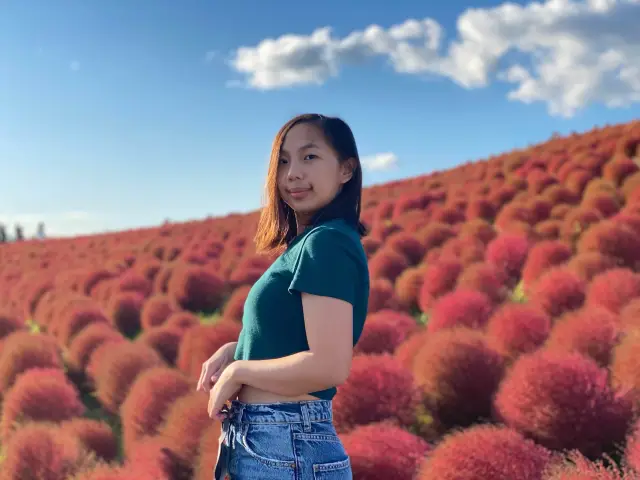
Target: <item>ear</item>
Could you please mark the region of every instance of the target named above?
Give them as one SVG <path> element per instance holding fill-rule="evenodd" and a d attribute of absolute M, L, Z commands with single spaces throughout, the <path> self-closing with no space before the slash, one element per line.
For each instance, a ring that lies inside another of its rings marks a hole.
<path fill-rule="evenodd" d="M 352 178 L 357 164 L 355 158 L 350 158 L 341 164 L 341 183 L 344 184 L 348 182 Z"/>

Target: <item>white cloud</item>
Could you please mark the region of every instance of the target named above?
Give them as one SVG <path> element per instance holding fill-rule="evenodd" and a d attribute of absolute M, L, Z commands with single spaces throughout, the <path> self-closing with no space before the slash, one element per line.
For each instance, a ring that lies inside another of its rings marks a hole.
<path fill-rule="evenodd" d="M 395 72 L 403 74 L 444 76 L 466 89 L 486 87 L 495 79 L 515 85 L 508 95 L 509 99 L 526 103 L 544 102 L 552 115 L 571 116 L 579 109 L 593 103 L 601 103 L 613 108 L 640 101 L 640 0 L 548 0 L 543 3 L 533 2 L 523 6 L 507 2 L 493 8 L 469 8 L 457 20 L 458 38 L 445 45 L 443 28 L 433 19 L 408 19 L 404 23 L 385 28 L 374 24 L 341 38 L 333 37 L 329 27 L 320 28 L 308 35 L 284 35 L 275 39 L 265 39 L 256 46 L 237 48 L 230 63 L 235 70 L 245 75 L 247 87 L 265 90 L 303 85 L 320 85 L 339 75 L 341 67 L 357 65 L 374 57 L 385 57 Z M 505 55 L 514 52 L 527 59 L 527 63 L 513 62 L 503 68 L 498 62 L 506 62 Z"/>
<path fill-rule="evenodd" d="M 363 157 L 361 161 L 363 168 L 368 170 L 375 171 L 380 171 L 389 170 L 398 167 L 398 157 L 394 153 L 390 152 L 385 152 Z"/>
<path fill-rule="evenodd" d="M 6 227 L 8 233 L 13 237 L 14 231 L 14 225 L 19 224 L 23 227 L 24 233 L 26 238 L 30 238 L 35 234 L 38 223 L 42 221 L 45 225 L 45 233 L 49 236 L 65 236 L 83 234 L 103 230 L 104 228 L 104 220 L 101 215 L 83 211 L 65 211 L 67 212 L 47 213 L 43 214 L 31 213 L 23 213 L 7 214 L 0 212 L 0 223 Z"/>

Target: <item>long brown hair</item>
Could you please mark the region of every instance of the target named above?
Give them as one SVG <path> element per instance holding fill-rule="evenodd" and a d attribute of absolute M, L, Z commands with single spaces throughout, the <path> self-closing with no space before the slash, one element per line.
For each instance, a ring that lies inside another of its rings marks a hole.
<path fill-rule="evenodd" d="M 308 123 L 317 126 L 323 134 L 327 142 L 337 155 L 339 163 L 352 159 L 355 163 L 352 177 L 331 202 L 313 215 L 309 227 L 334 218 L 342 218 L 352 225 L 358 232 L 360 236 L 366 235 L 366 228 L 360 221 L 362 194 L 362 170 L 357 146 L 351 128 L 341 118 L 324 116 L 319 114 L 302 114 L 291 119 L 280 128 L 273 142 L 265 187 L 265 204 L 261 211 L 258 227 L 254 238 L 257 252 L 272 252 L 284 249 L 297 235 L 297 226 L 294 210 L 281 199 L 277 184 L 278 168 L 282 145 L 287 134 L 293 126 L 302 123 Z"/>

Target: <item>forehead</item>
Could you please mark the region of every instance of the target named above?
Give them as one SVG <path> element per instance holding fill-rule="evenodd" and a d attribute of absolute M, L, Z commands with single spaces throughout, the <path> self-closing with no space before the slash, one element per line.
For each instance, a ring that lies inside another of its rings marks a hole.
<path fill-rule="evenodd" d="M 302 149 L 309 148 L 314 145 L 317 148 L 327 148 L 328 146 L 323 135 L 321 130 L 315 125 L 307 123 L 302 123 L 294 126 L 288 131 L 284 139 L 281 150 L 281 153 L 292 154 Z"/>

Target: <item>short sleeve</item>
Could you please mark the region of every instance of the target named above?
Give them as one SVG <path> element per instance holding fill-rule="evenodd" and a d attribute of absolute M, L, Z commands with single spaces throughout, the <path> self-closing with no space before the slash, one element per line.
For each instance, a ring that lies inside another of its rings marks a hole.
<path fill-rule="evenodd" d="M 295 266 L 292 280 L 289 287 L 289 291 L 303 292 L 315 295 L 336 298 L 355 304 L 359 273 L 357 252 L 355 242 L 345 234 L 331 229 L 320 229 L 311 233 L 304 239 Z"/>

